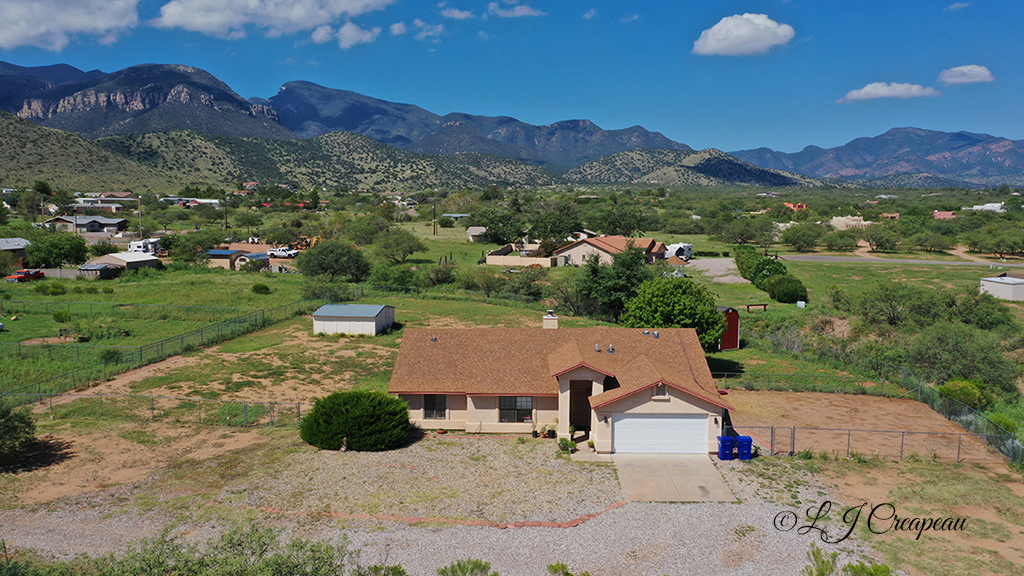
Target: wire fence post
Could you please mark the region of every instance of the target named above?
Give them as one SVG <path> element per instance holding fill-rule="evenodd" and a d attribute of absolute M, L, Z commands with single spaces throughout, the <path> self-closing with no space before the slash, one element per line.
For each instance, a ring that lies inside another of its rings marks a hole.
<path fill-rule="evenodd" d="M 903 460 L 904 452 L 905 435 L 906 433 L 904 430 L 901 434 L 901 443 L 900 460 Z"/>
<path fill-rule="evenodd" d="M 150 396 L 151 402 L 151 420 L 155 420 L 155 396 Z"/>

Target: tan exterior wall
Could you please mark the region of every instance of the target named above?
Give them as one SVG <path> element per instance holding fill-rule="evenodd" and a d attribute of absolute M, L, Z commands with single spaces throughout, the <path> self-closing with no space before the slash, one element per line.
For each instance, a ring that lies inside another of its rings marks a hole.
<path fill-rule="evenodd" d="M 527 266 L 535 264 L 539 265 L 544 268 L 548 268 L 556 266 L 556 259 L 553 257 L 546 258 L 513 256 L 495 256 L 487 255 L 485 264 L 490 265 L 512 267 L 518 267 Z"/>
<path fill-rule="evenodd" d="M 708 452 L 717 452 L 717 436 L 721 435 L 723 409 L 707 402 L 684 393 L 667 385 L 668 395 L 660 397 L 653 397 L 653 387 L 643 390 L 595 410 L 596 425 L 592 428 L 591 435 L 598 453 L 611 453 L 613 444 L 613 434 L 612 423 L 614 414 L 628 413 L 637 414 L 707 414 L 708 430 Z"/>
<path fill-rule="evenodd" d="M 424 419 L 423 394 L 402 394 L 398 396 L 409 404 L 410 421 L 423 429 L 459 429 L 477 433 L 515 433 L 528 434 L 543 427 L 552 427 L 558 417 L 558 397 L 534 397 L 533 422 L 513 423 L 500 423 L 499 396 L 485 396 L 447 395 L 447 419 Z"/>
<path fill-rule="evenodd" d="M 559 437 L 569 437 L 570 415 L 570 381 L 590 380 L 593 386 L 591 396 L 604 392 L 604 383 L 605 375 L 601 373 L 586 367 L 580 367 L 558 377 L 559 386 L 558 419 L 557 433 Z M 596 425 L 596 415 L 591 416 L 591 429 Z"/>
<path fill-rule="evenodd" d="M 564 256 L 568 258 L 568 265 L 583 265 L 585 262 L 585 258 L 591 254 L 598 254 L 600 259 L 600 264 L 608 265 L 612 265 L 612 255 L 597 249 L 591 245 L 584 243 L 566 250 L 558 252 L 558 256 Z"/>

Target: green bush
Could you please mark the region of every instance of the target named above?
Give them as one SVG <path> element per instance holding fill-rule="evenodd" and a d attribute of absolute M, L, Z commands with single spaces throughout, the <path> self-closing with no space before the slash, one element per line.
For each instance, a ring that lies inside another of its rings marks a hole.
<path fill-rule="evenodd" d="M 763 288 L 773 300 L 783 303 L 793 303 L 808 300 L 808 293 L 806 288 L 800 280 L 792 276 L 774 276 L 767 279 L 763 284 Z"/>
<path fill-rule="evenodd" d="M 300 437 L 307 443 L 322 449 L 339 450 L 343 446 L 354 451 L 384 451 L 398 448 L 408 443 L 410 431 L 407 403 L 396 397 L 380 392 L 354 390 L 334 393 L 316 401 L 312 409 L 303 417 L 300 428 Z"/>
<path fill-rule="evenodd" d="M 52 314 L 52 317 L 55 322 L 62 323 L 66 323 L 70 321 L 71 317 L 71 312 L 64 310 L 60 311 L 57 311 Z"/>
<path fill-rule="evenodd" d="M 760 257 L 756 262 L 751 270 L 751 276 L 749 279 L 755 286 L 762 290 L 766 290 L 765 285 L 769 278 L 777 276 L 788 276 L 789 273 L 786 267 L 781 261 L 766 257 Z"/>
<path fill-rule="evenodd" d="M 102 290 L 104 294 L 112 294 L 115 292 L 114 291 L 113 287 L 108 286 L 104 286 Z"/>
<path fill-rule="evenodd" d="M 54 296 L 58 296 L 66 294 L 67 290 L 63 284 L 53 284 L 49 289 L 49 295 Z"/>
<path fill-rule="evenodd" d="M 27 410 L 23 409 L 16 410 L 13 406 L 0 402 L 0 463 L 15 461 L 22 452 L 26 448 L 35 440 L 35 424 Z"/>
<path fill-rule="evenodd" d="M 252 292 L 256 294 L 263 295 L 269 294 L 271 291 L 268 285 L 261 283 L 254 283 L 251 288 Z"/>
<path fill-rule="evenodd" d="M 1016 434 L 1019 425 L 1007 415 L 1000 413 L 990 413 L 988 416 L 991 421 L 1011 434 Z"/>
<path fill-rule="evenodd" d="M 498 576 L 497 572 L 492 572 L 490 568 L 490 563 L 476 559 L 469 558 L 457 561 L 445 567 L 438 569 L 437 574 L 440 576 Z"/>
<path fill-rule="evenodd" d="M 93 286 L 88 286 L 83 290 L 88 294 L 96 294 L 98 291 L 97 287 Z"/>
<path fill-rule="evenodd" d="M 455 220 L 449 217 L 444 217 L 444 216 L 438 219 L 438 223 L 441 228 L 453 228 L 455 224 Z"/>
<path fill-rule="evenodd" d="M 992 399 L 990 395 L 984 390 L 983 383 L 979 380 L 952 379 L 937 388 L 940 393 L 978 410 L 983 410 L 990 406 Z"/>

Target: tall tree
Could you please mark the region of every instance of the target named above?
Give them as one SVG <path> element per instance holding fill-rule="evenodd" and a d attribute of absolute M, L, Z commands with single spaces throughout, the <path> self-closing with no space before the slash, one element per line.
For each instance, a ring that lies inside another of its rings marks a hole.
<path fill-rule="evenodd" d="M 88 248 L 85 239 L 75 234 L 64 232 L 57 232 L 43 235 L 34 240 L 26 249 L 26 262 L 31 267 L 54 268 L 61 268 L 67 265 L 78 265 L 84 263 L 88 258 Z"/>
<path fill-rule="evenodd" d="M 506 244 L 520 239 L 525 233 L 525 229 L 521 215 L 516 213 L 509 209 L 501 208 L 487 208 L 477 212 L 472 216 L 470 221 L 471 225 L 483 226 L 487 228 L 487 235 L 491 242 L 499 244 Z"/>
<path fill-rule="evenodd" d="M 541 206 L 541 210 L 530 220 L 530 235 L 536 239 L 552 239 L 561 241 L 569 237 L 571 233 L 580 231 L 583 227 L 582 219 L 578 208 L 574 201 L 564 198 L 552 206 Z"/>
<path fill-rule="evenodd" d="M 319 243 L 302 254 L 296 259 L 295 264 L 301 273 L 309 277 L 325 275 L 333 280 L 344 279 L 353 282 L 363 281 L 370 274 L 370 265 L 360 249 L 347 242 L 339 240 L 327 240 Z"/>
<path fill-rule="evenodd" d="M 634 297 L 638 289 L 644 282 L 653 278 L 655 274 L 653 268 L 648 265 L 644 251 L 631 245 L 624 252 L 614 255 L 611 266 L 601 265 L 597 254 L 587 258 L 581 274 L 576 276 L 576 289 L 585 300 L 594 303 L 593 315 L 617 321 L 624 310 L 626 301 Z"/>
<path fill-rule="evenodd" d="M 656 278 L 645 282 L 639 287 L 636 296 L 626 302 L 625 309 L 620 322 L 623 326 L 641 328 L 694 328 L 704 350 L 711 350 L 716 346 L 726 327 L 725 317 L 717 311 L 714 297 L 707 288 L 687 278 Z"/>
<path fill-rule="evenodd" d="M 392 228 L 380 234 L 374 245 L 374 252 L 384 259 L 393 263 L 404 263 L 408 257 L 415 253 L 428 251 L 426 245 L 416 236 L 404 229 Z"/>

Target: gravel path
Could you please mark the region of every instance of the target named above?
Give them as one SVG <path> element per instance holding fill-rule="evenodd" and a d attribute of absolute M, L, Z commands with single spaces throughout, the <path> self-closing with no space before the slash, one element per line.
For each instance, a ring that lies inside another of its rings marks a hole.
<path fill-rule="evenodd" d="M 443 439 L 429 438 L 408 449 L 382 454 L 336 453 L 297 450 L 270 471 L 227 483 L 211 503 L 193 503 L 189 509 L 153 513 L 131 503 L 134 495 L 154 486 L 152 479 L 38 507 L 0 510 L 0 535 L 9 549 L 34 548 L 59 558 L 119 551 L 138 538 L 155 535 L 175 519 L 174 533 L 189 541 L 207 541 L 231 526 L 224 518 L 243 518 L 254 513 L 264 524 L 285 528 L 286 535 L 347 543 L 360 551 L 360 562 L 365 565 L 383 562 L 402 565 L 412 576 L 436 574 L 437 569 L 467 556 L 488 561 L 502 576 L 546 575 L 546 565 L 563 561 L 573 572 L 588 571 L 593 575 L 791 575 L 799 573 L 815 535 L 776 531 L 772 522 L 778 512 L 795 508 L 780 503 L 797 498 L 806 505 L 828 498 L 827 491 L 806 478 L 787 479 L 782 490 L 777 481 L 748 475 L 750 463 L 726 462 L 717 464 L 740 503 L 667 504 L 663 503 L 631 503 L 610 509 L 572 528 L 530 527 L 507 529 L 351 518 L 342 520 L 318 515 L 336 511 L 512 520 L 565 521 L 581 515 L 601 512 L 622 498 L 612 467 L 578 463 L 553 456 L 553 444 L 484 436 L 451 436 Z M 842 563 L 861 557 L 854 542 L 823 546 L 843 553 Z M 181 486 L 161 484 L 164 498 L 181 497 Z M 279 507 L 278 513 L 259 513 L 252 507 Z"/>

